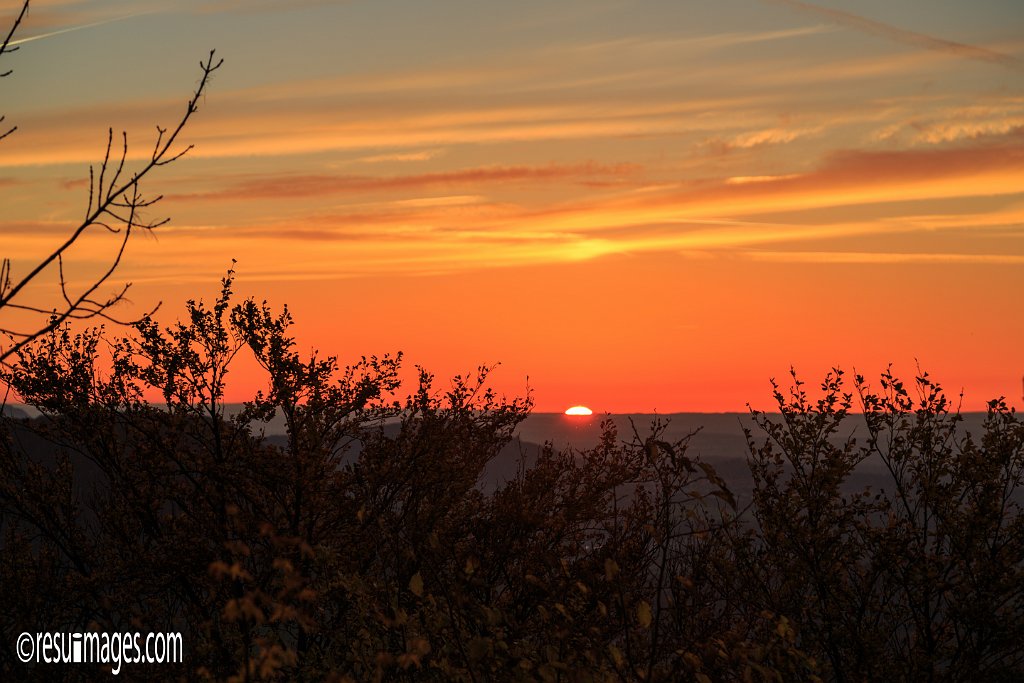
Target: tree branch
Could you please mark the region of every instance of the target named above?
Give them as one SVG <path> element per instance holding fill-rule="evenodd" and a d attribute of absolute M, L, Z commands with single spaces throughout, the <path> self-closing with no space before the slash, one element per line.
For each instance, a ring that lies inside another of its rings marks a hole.
<path fill-rule="evenodd" d="M 128 151 L 127 135 L 123 132 L 119 153 L 113 153 L 113 130 L 108 128 L 108 137 L 103 160 L 98 170 L 90 165 L 88 204 L 84 219 L 70 234 L 68 238 L 20 279 L 12 280 L 10 259 L 4 259 L 0 268 L 0 315 L 6 308 L 48 315 L 48 321 L 7 347 L 0 347 L 0 365 L 9 365 L 9 359 L 37 337 L 48 333 L 67 320 L 98 317 L 115 322 L 108 313 L 109 309 L 124 300 L 131 283 L 127 283 L 120 291 L 105 300 L 98 301 L 93 297 L 98 288 L 108 281 L 120 265 L 129 239 L 134 230 L 150 231 L 166 223 L 170 219 L 146 220 L 140 217 L 141 211 L 152 207 L 162 199 L 162 194 L 148 200 L 142 194 L 140 182 L 156 168 L 170 164 L 188 153 L 194 146 L 189 145 L 179 150 L 174 149 L 177 138 L 195 112 L 213 74 L 222 64 L 224 60 L 215 60 L 215 51 L 211 51 L 206 60 L 200 62 L 202 76 L 180 119 L 168 135 L 167 128 L 157 127 L 158 135 L 151 155 L 144 165 L 127 180 L 123 179 Z M 123 236 L 107 269 L 89 282 L 78 294 L 71 294 L 64 270 L 64 259 L 89 228 L 100 228 Z M 45 270 L 56 262 L 58 269 L 58 284 L 63 302 L 49 311 L 39 305 L 28 305 L 14 300 L 31 284 L 37 281 Z"/>

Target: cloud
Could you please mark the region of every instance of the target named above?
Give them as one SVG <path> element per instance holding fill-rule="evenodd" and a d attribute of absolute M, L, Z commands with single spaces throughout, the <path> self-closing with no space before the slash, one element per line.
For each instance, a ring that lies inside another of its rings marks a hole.
<path fill-rule="evenodd" d="M 847 150 L 830 153 L 815 169 L 804 173 L 759 178 L 754 182 L 727 180 L 719 187 L 673 193 L 664 197 L 663 201 L 684 206 L 688 204 L 704 207 L 720 205 L 724 212 L 739 215 L 771 207 L 782 208 L 825 206 L 901 199 L 1010 193 L 1021 192 L 1020 178 L 1024 170 L 1024 128 L 1017 128 L 1004 135 L 980 137 L 970 146 L 884 151 Z"/>
<path fill-rule="evenodd" d="M 179 7 L 183 4 L 194 12 L 203 14 L 225 12 L 237 13 L 242 12 L 264 12 L 291 11 L 297 8 L 309 8 L 344 4 L 348 4 L 353 0 L 188 0 L 185 4 L 178 0 L 179 5 L 169 5 L 173 7 Z"/>
<path fill-rule="evenodd" d="M 430 160 L 438 156 L 442 152 L 439 150 L 423 150 L 412 152 L 401 152 L 381 154 L 362 157 L 355 161 L 366 163 L 409 162 L 412 161 L 425 161 Z"/>
<path fill-rule="evenodd" d="M 1024 99 L 1006 93 L 976 97 L 974 105 L 958 106 L 946 103 L 952 98 L 933 98 L 931 102 L 926 100 L 915 102 L 912 98 L 906 101 L 890 103 L 891 110 L 889 116 L 879 119 L 877 127 L 866 135 L 866 140 L 871 143 L 901 144 L 905 146 L 920 145 L 944 145 L 950 143 L 966 143 L 977 140 L 1011 134 L 1017 130 L 1024 130 Z"/>
<path fill-rule="evenodd" d="M 917 140 L 933 144 L 1005 134 L 1024 129 L 1024 116 L 1013 117 L 990 120 L 974 120 L 949 121 L 926 124 L 918 127 Z"/>
<path fill-rule="evenodd" d="M 618 95 L 593 100 L 504 104 L 478 94 L 465 101 L 437 100 L 426 106 L 407 101 L 400 91 L 386 95 L 383 100 L 353 98 L 349 93 L 318 92 L 304 88 L 291 99 L 280 99 L 272 92 L 210 93 L 209 102 L 184 135 L 197 145 L 195 155 L 210 158 L 317 154 L 328 151 L 393 149 L 397 153 L 447 146 L 504 142 L 523 143 L 555 139 L 570 140 L 683 133 L 689 129 L 714 130 L 734 123 L 734 118 L 713 120 L 702 116 L 710 111 L 740 110 L 752 100 L 746 96 L 674 102 L 643 101 L 623 103 Z M 152 131 L 153 122 L 167 124 L 185 98 L 157 98 L 39 112 L 18 112 L 19 119 L 32 122 L 6 143 L 0 166 L 91 162 L 101 150 L 98 132 L 110 126 L 136 133 Z M 143 159 L 152 149 L 152 140 L 132 137 L 128 158 Z"/>
<path fill-rule="evenodd" d="M 64 178 L 58 181 L 58 186 L 64 190 L 73 190 L 81 188 L 88 188 L 90 181 L 88 177 L 81 177 L 83 178 L 71 179 Z"/>
<path fill-rule="evenodd" d="M 463 206 L 469 204 L 475 204 L 485 201 L 484 197 L 480 195 L 451 195 L 449 196 L 442 196 L 397 200 L 391 203 L 398 206 L 421 207 L 456 206 Z"/>
<path fill-rule="evenodd" d="M 677 51 L 681 49 L 713 50 L 757 43 L 791 39 L 811 35 L 818 35 L 835 31 L 833 26 L 817 25 L 770 31 L 749 31 L 678 37 L 664 37 L 656 35 L 647 35 L 566 46 L 560 46 L 550 51 L 556 53 L 564 53 L 577 57 L 582 54 L 612 54 L 621 55 L 621 50 L 634 50 L 646 52 L 656 52 Z"/>
<path fill-rule="evenodd" d="M 898 253 L 827 251 L 742 251 L 739 255 L 750 260 L 767 262 L 821 264 L 935 264 L 968 265 L 1024 265 L 1024 254 L 973 254 L 951 253 Z"/>
<path fill-rule="evenodd" d="M 538 63 L 528 57 L 513 64 L 456 64 L 429 69 L 413 65 L 408 71 L 365 73 L 273 83 L 237 90 L 211 90 L 204 109 L 185 132 L 186 141 L 196 143 L 195 157 L 213 158 L 242 157 L 250 158 L 342 152 L 346 164 L 426 161 L 438 149 L 505 142 L 521 146 L 544 140 L 608 140 L 690 136 L 693 144 L 709 139 L 712 150 L 756 149 L 825 138 L 839 126 L 859 125 L 855 119 L 883 115 L 878 108 L 847 106 L 843 100 L 815 98 L 806 84 L 819 78 L 835 82 L 834 63 L 827 68 L 817 61 L 780 69 L 778 61 L 743 66 L 725 61 L 713 69 L 688 72 L 662 60 L 649 66 L 652 72 L 626 86 L 566 88 L 563 68 Z M 100 133 L 110 125 L 133 134 L 130 156 L 135 159 L 145 157 L 153 143 L 143 137 L 157 123 L 170 124 L 188 93 L 187 83 L 177 87 L 181 95 L 34 111 L 35 102 L 22 102 L 22 111 L 7 112 L 24 124 L 15 139 L 7 141 L 0 166 L 93 162 L 102 150 Z M 914 52 L 889 61 L 915 68 L 935 59 L 934 54 Z M 593 65 L 582 67 L 585 76 L 619 75 L 622 64 L 591 73 Z M 887 75 L 873 68 L 893 68 L 891 63 L 871 62 L 870 77 Z M 638 83 L 657 83 L 658 87 L 639 87 Z M 866 77 L 855 69 L 850 78 Z M 863 59 L 850 62 L 861 69 Z"/>
<path fill-rule="evenodd" d="M 738 149 L 742 150 L 765 146 L 786 144 L 801 138 L 819 133 L 825 128 L 822 126 L 803 128 L 785 128 L 779 127 L 745 132 L 729 138 L 718 137 L 710 139 L 704 143 L 708 147 L 720 153 L 726 153 Z"/>
<path fill-rule="evenodd" d="M 901 43 L 966 58 L 995 64 L 1018 71 L 1024 71 L 1024 62 L 1012 56 L 985 48 L 943 39 L 904 29 L 855 14 L 836 9 L 823 7 L 798 0 L 765 0 L 827 18 L 839 24 Z"/>
<path fill-rule="evenodd" d="M 508 205 L 485 205 L 465 214 L 460 207 L 440 205 L 421 212 L 416 204 L 380 203 L 378 211 L 287 219 L 248 233 L 254 243 L 283 239 L 360 244 L 373 251 L 373 245 L 388 244 L 387 250 L 402 257 L 394 262 L 359 263 L 358 268 L 378 269 L 382 272 L 419 272 L 419 251 L 432 265 L 448 253 L 448 269 L 459 270 L 489 264 L 495 256 L 485 245 L 496 243 L 518 245 L 515 254 L 501 254 L 502 265 L 555 262 L 566 259 L 594 258 L 616 253 L 711 251 L 723 255 L 758 245 L 783 244 L 795 245 L 882 233 L 911 235 L 935 230 L 974 231 L 985 225 L 999 227 L 1018 225 L 1021 213 L 1012 202 L 994 207 L 992 214 L 940 215 L 916 215 L 893 219 L 860 219 L 853 215 L 843 222 L 844 208 L 835 209 L 836 220 L 794 224 L 776 221 L 731 219 L 723 217 L 769 207 L 794 211 L 821 205 L 820 194 L 835 198 L 861 197 L 863 201 L 885 200 L 921 191 L 928 197 L 930 184 L 913 175 L 929 164 L 917 157 L 904 164 L 889 158 L 888 178 L 906 174 L 901 186 L 886 180 L 845 192 L 840 188 L 851 182 L 858 186 L 864 182 L 859 169 L 866 171 L 881 158 L 844 153 L 817 171 L 774 183 L 786 187 L 767 192 L 759 189 L 766 181 L 669 194 L 631 203 L 600 198 L 536 208 Z M 930 156 L 931 164 L 942 166 L 944 157 L 949 162 L 950 186 L 964 193 L 989 193 L 994 185 L 986 177 L 975 183 L 972 168 L 987 161 L 979 156 L 970 163 L 947 154 Z M 976 255 L 942 257 L 949 262 L 983 261 Z M 900 257 L 905 261 L 943 260 L 938 257 Z M 1010 183 L 998 190 L 1020 193 L 1019 185 Z M 826 257 L 865 262 L 869 256 Z M 881 196 L 871 193 L 879 188 L 893 194 Z M 939 195 L 951 193 L 945 186 L 938 188 Z M 350 252 L 343 258 L 361 260 Z M 993 263 L 1017 262 L 1015 257 Z M 318 227 L 295 229 L 297 225 Z M 882 256 L 875 261 L 895 258 Z"/>
<path fill-rule="evenodd" d="M 799 174 L 784 174 L 782 175 L 741 176 L 736 176 L 730 177 L 725 180 L 726 184 L 733 185 L 742 185 L 754 183 L 773 182 L 788 180 L 799 177 Z"/>
<path fill-rule="evenodd" d="M 572 165 L 522 166 L 494 166 L 424 174 L 382 177 L 329 175 L 272 175 L 244 181 L 222 189 L 209 192 L 173 195 L 168 198 L 194 200 L 239 200 L 295 198 L 345 193 L 359 193 L 418 189 L 437 186 L 472 186 L 491 183 L 536 182 L 557 179 L 587 178 L 597 176 L 614 176 L 634 174 L 641 168 L 634 164 L 601 165 L 594 163 Z"/>
<path fill-rule="evenodd" d="M 679 183 L 672 187 L 650 192 L 595 198 L 525 210 L 515 220 L 553 230 L 588 232 L 606 230 L 649 230 L 651 226 L 676 226 L 675 233 L 685 232 L 692 223 L 713 220 L 735 220 L 766 213 L 791 214 L 806 211 L 830 211 L 836 219 L 795 226 L 753 222 L 730 235 L 712 230 L 700 237 L 699 245 L 709 246 L 721 237 L 724 246 L 765 239 L 818 239 L 841 233 L 843 212 L 860 205 L 913 201 L 936 201 L 959 197 L 1021 195 L 1020 179 L 1024 171 L 1024 131 L 1017 131 L 969 147 L 888 151 L 850 150 L 832 153 L 812 171 L 753 182 L 730 183 L 725 180 L 698 185 Z M 876 232 L 894 229 L 894 223 L 881 217 L 846 224 L 851 230 Z M 919 229 L 905 223 L 901 229 Z M 666 236 L 666 245 L 678 238 Z"/>
<path fill-rule="evenodd" d="M 18 220 L 12 221 L 8 220 L 3 223 L 0 233 L 4 235 L 18 236 L 19 239 L 30 236 L 44 236 L 48 238 L 55 235 L 68 233 L 73 226 L 68 222 L 45 220 Z M 4 245 L 5 249 L 10 245 Z"/>
<path fill-rule="evenodd" d="M 10 47 L 21 45 L 70 33 L 97 27 L 116 22 L 122 21 L 153 13 L 151 12 L 135 12 L 135 13 L 108 18 L 92 22 L 69 26 L 13 40 L 9 44 Z"/>
<path fill-rule="evenodd" d="M 951 148 L 898 150 L 894 151 L 871 151 L 851 150 L 832 153 L 818 170 L 812 174 L 788 181 L 796 184 L 812 182 L 836 186 L 866 183 L 873 185 L 892 183 L 940 180 L 945 178 L 1008 173 L 1009 177 L 1017 176 L 1024 167 L 1024 128 L 1016 128 L 1003 135 L 982 137 L 977 145 Z"/>

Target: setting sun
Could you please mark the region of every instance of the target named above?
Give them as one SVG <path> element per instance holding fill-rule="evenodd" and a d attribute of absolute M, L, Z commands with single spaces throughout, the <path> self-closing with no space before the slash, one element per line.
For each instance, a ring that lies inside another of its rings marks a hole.
<path fill-rule="evenodd" d="M 570 416 L 589 416 L 593 414 L 593 411 L 587 407 L 578 405 L 567 409 L 564 414 Z"/>

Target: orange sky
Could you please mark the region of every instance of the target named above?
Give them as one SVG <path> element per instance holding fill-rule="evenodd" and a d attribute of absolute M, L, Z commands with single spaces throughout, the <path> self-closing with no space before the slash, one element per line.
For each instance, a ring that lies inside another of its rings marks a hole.
<path fill-rule="evenodd" d="M 196 150 L 149 182 L 171 224 L 132 242 L 121 276 L 132 283 L 137 311 L 163 300 L 166 316 L 190 297 L 211 295 L 234 257 L 239 291 L 292 307 L 301 344 L 345 357 L 399 351 L 443 377 L 500 361 L 494 384 L 511 395 L 531 387 L 539 411 L 555 411 L 580 402 L 600 412 L 740 410 L 771 405 L 768 377 L 784 378 L 792 364 L 810 381 L 834 365 L 874 375 L 891 362 L 905 376 L 919 363 L 974 410 L 1002 394 L 1019 404 L 1024 363 L 1024 325 L 1018 312 L 1024 274 L 1024 12 L 1015 2 L 758 2 L 525 2 L 514 7 L 464 2 L 146 2 L 60 1 L 34 3 L 19 52 L 4 57 L 3 112 L 20 130 L 0 145 L 0 253 L 22 269 L 55 243 L 84 208 L 88 164 L 98 161 L 108 126 L 127 129 L 136 159 L 150 149 L 152 125 L 173 122 L 198 77 L 197 60 L 213 46 L 226 59 L 186 136 Z M 111 243 L 98 235 L 82 244 L 72 266 L 81 277 L 98 268 Z M 261 380 L 240 365 L 230 390 L 241 401 Z"/>

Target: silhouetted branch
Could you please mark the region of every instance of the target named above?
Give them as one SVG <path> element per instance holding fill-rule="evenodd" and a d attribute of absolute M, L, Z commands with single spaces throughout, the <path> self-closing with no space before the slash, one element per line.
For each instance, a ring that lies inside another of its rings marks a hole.
<path fill-rule="evenodd" d="M 29 5 L 29 0 L 25 0 L 18 15 L 12 24 L 10 29 L 3 42 L 0 46 L 0 56 L 6 53 L 10 53 L 16 51 L 19 47 L 10 45 L 13 37 L 27 13 Z M 7 71 L 0 73 L 0 77 L 6 77 L 11 73 L 11 69 Z"/>
<path fill-rule="evenodd" d="M 12 24 L 10 29 L 0 46 L 0 56 L 13 52 L 18 50 L 18 46 L 11 46 L 10 44 L 16 32 L 27 13 L 29 4 L 29 0 L 25 0 L 18 15 Z M 18 127 L 14 126 L 0 134 L 0 141 L 12 134 Z M 0 73 L 0 78 L 9 76 L 13 71 L 9 69 Z M 0 115 L 0 124 L 5 120 L 5 116 Z"/>
<path fill-rule="evenodd" d="M 4 328 L 0 328 L 13 342 L 6 348 L 0 347 L 0 365 L 9 365 L 8 360 L 34 339 L 51 331 L 67 320 L 81 320 L 95 317 L 114 322 L 122 322 L 110 315 L 109 310 L 126 299 L 131 283 L 126 283 L 119 291 L 107 298 L 95 298 L 96 291 L 109 280 L 121 264 L 128 241 L 135 230 L 150 231 L 167 223 L 169 219 L 148 220 L 141 217 L 141 212 L 156 205 L 164 196 L 146 198 L 142 193 L 140 182 L 154 169 L 179 159 L 193 148 L 191 144 L 181 149 L 173 149 L 179 135 L 198 108 L 198 101 L 205 91 L 213 73 L 222 65 L 223 60 L 215 60 L 215 51 L 211 51 L 206 60 L 200 62 L 202 76 L 180 119 L 171 130 L 157 126 L 158 135 L 151 155 L 143 167 L 125 179 L 128 145 L 126 133 L 122 132 L 120 150 L 115 153 L 113 129 L 108 129 L 108 137 L 103 159 L 98 169 L 90 165 L 88 205 L 83 220 L 70 234 L 67 239 L 19 279 L 13 279 L 10 259 L 4 259 L 0 268 L 0 313 L 8 309 L 48 316 L 47 322 L 35 328 L 16 333 Z M 89 228 L 99 228 L 123 236 L 106 270 L 76 292 L 72 292 L 64 270 L 64 259 Z M 51 308 L 14 301 L 29 285 L 36 282 L 44 271 L 57 263 L 61 305 Z M 27 1 L 17 22 L 24 16 Z"/>

